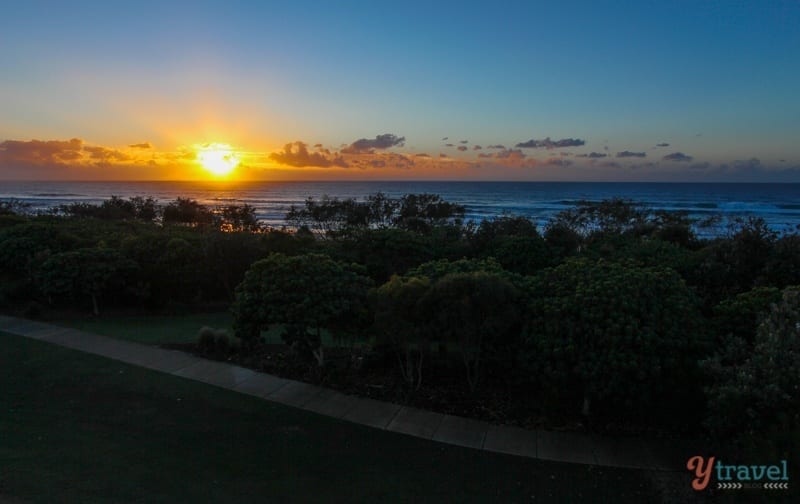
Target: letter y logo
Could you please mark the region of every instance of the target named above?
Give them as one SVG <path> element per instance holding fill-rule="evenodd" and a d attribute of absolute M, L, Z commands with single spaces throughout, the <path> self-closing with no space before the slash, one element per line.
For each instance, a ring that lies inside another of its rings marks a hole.
<path fill-rule="evenodd" d="M 688 461 L 686 466 L 688 470 L 693 471 L 696 477 L 692 482 L 693 490 L 700 491 L 705 489 L 709 482 L 715 457 L 710 457 L 704 466 L 704 458 L 701 456 L 693 456 Z"/>

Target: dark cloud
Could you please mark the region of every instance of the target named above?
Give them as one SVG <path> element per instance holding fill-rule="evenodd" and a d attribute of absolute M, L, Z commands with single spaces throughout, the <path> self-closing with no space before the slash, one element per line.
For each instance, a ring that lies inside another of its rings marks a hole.
<path fill-rule="evenodd" d="M 577 155 L 577 157 L 581 157 L 595 159 L 604 158 L 608 156 L 606 155 L 608 154 L 595 152 L 594 151 L 588 154 L 581 154 Z"/>
<path fill-rule="evenodd" d="M 642 158 L 646 157 L 646 153 L 644 152 L 635 152 L 629 151 L 625 151 L 617 152 L 616 157 L 619 158 L 632 158 L 630 157 Z"/>
<path fill-rule="evenodd" d="M 663 156 L 662 159 L 666 161 L 681 162 L 691 162 L 693 159 L 693 157 L 680 152 L 676 152 Z"/>
<path fill-rule="evenodd" d="M 496 159 L 509 159 L 513 160 L 518 159 L 523 159 L 527 157 L 521 150 L 517 149 L 506 149 L 489 155 Z"/>
<path fill-rule="evenodd" d="M 444 137 L 443 136 L 442 141 L 446 141 L 450 138 L 448 137 Z"/>
<path fill-rule="evenodd" d="M 386 162 L 383 160 L 378 159 L 374 159 L 369 162 L 370 166 L 374 167 L 375 168 L 382 168 L 386 166 Z"/>
<path fill-rule="evenodd" d="M 403 146 L 405 141 L 405 137 L 399 137 L 393 134 L 385 134 L 381 135 L 377 135 L 374 139 L 368 139 L 364 138 L 357 140 L 341 151 L 343 154 L 366 154 L 373 153 L 375 149 L 382 150 L 397 146 Z"/>
<path fill-rule="evenodd" d="M 458 146 L 457 149 L 462 152 L 467 151 L 468 149 L 468 147 L 461 145 L 462 146 Z"/>
<path fill-rule="evenodd" d="M 314 148 L 319 150 L 323 148 L 323 144 L 319 143 L 315 144 L 314 143 Z"/>
<path fill-rule="evenodd" d="M 131 144 L 127 146 L 131 148 L 142 149 L 150 149 L 152 148 L 152 144 L 148 142 L 142 142 L 144 143 Z"/>
<path fill-rule="evenodd" d="M 489 149 L 499 149 L 503 150 L 507 148 L 503 145 L 499 144 L 494 144 L 496 145 L 490 145 L 486 148 Z"/>
<path fill-rule="evenodd" d="M 463 144 L 467 144 L 470 142 L 467 140 L 461 140 L 460 143 Z"/>
<path fill-rule="evenodd" d="M 474 145 L 473 148 L 473 150 L 482 150 L 482 146 L 480 145 Z"/>
<path fill-rule="evenodd" d="M 83 140 L 76 138 L 65 141 L 55 140 L 45 141 L 35 140 L 27 141 L 7 140 L 0 143 L 0 164 L 11 163 L 16 163 L 34 165 L 59 165 L 77 161 L 82 158 Z"/>
<path fill-rule="evenodd" d="M 451 143 L 448 143 L 444 145 L 447 147 L 455 147 L 455 145 Z"/>
<path fill-rule="evenodd" d="M 580 139 L 569 138 L 553 141 L 548 137 L 543 140 L 538 140 L 532 139 L 526 142 L 522 142 L 515 145 L 516 148 L 548 148 L 546 149 L 559 148 L 576 147 L 585 145 L 585 141 Z"/>
<path fill-rule="evenodd" d="M 426 158 L 430 158 L 431 156 L 429 154 L 423 153 L 419 153 L 414 155 L 417 157 Z"/>
<path fill-rule="evenodd" d="M 445 155 L 447 154 L 441 153 L 439 155 L 440 158 L 446 158 L 449 156 Z"/>
<path fill-rule="evenodd" d="M 567 167 L 573 164 L 573 161 L 560 158 L 550 158 L 543 162 L 543 166 L 548 166 Z"/>
<path fill-rule="evenodd" d="M 655 147 L 667 147 L 671 145 L 668 143 L 659 143 L 655 145 L 657 146 Z"/>
<path fill-rule="evenodd" d="M 289 143 L 285 145 L 283 150 L 269 155 L 270 159 L 282 164 L 297 167 L 329 167 L 333 166 L 344 167 L 348 167 L 348 164 L 339 156 L 330 158 L 323 154 L 318 152 L 310 153 L 305 143 L 298 141 L 293 143 Z"/>

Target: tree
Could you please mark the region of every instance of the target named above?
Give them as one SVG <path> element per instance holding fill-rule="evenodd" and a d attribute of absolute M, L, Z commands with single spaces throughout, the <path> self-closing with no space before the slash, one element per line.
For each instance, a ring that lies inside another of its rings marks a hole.
<path fill-rule="evenodd" d="M 420 301 L 430 288 L 430 280 L 423 277 L 405 277 L 393 276 L 389 281 L 371 292 L 371 298 L 374 309 L 374 321 L 378 344 L 387 343 L 395 354 L 402 377 L 409 388 L 415 391 L 421 387 L 423 376 L 423 362 L 429 346 L 432 334 L 427 330 L 423 312 L 420 307 Z"/>
<path fill-rule="evenodd" d="M 445 342 L 456 346 L 466 371 L 466 378 L 470 391 L 474 392 L 478 386 L 487 346 L 502 344 L 519 336 L 523 311 L 522 296 L 510 281 L 501 274 L 482 271 L 447 274 L 433 284 L 420 301 L 420 309 L 429 331 Z"/>
<path fill-rule="evenodd" d="M 719 341 L 728 336 L 739 338 L 750 344 L 754 341 L 757 329 L 762 320 L 770 311 L 771 306 L 781 300 L 782 294 L 779 289 L 772 287 L 757 287 L 747 292 L 740 294 L 733 298 L 724 300 L 714 308 L 714 321 Z"/>
<path fill-rule="evenodd" d="M 368 321 L 368 313 L 366 303 L 367 292 L 371 284 L 370 280 L 356 272 L 354 267 L 335 262 L 327 256 L 312 254 L 289 257 L 279 254 L 274 254 L 253 264 L 236 290 L 236 299 L 232 307 L 235 333 L 245 344 L 253 345 L 259 339 L 261 330 L 272 324 L 285 324 L 284 337 L 306 346 L 310 349 L 319 367 L 323 367 L 325 363 L 322 333 L 326 330 L 336 339 L 357 333 Z"/>
<path fill-rule="evenodd" d="M 584 259 L 571 259 L 560 266 L 542 271 L 533 282 L 528 338 L 531 353 L 538 355 L 540 372 L 557 391 L 566 392 L 576 385 L 583 396 L 583 413 L 589 415 L 592 402 L 643 405 L 693 369 L 704 342 L 699 311 L 693 294 L 673 270 L 658 268 L 647 268 L 604 261 L 595 262 Z"/>
<path fill-rule="evenodd" d="M 209 208 L 190 198 L 177 198 L 176 200 L 166 205 L 163 210 L 163 222 L 166 224 L 181 224 L 198 226 L 209 225 L 213 224 L 215 220 L 214 214 Z"/>
<path fill-rule="evenodd" d="M 110 292 L 123 288 L 136 267 L 135 263 L 125 259 L 114 249 L 99 249 L 85 248 L 73 251 L 54 254 L 43 263 L 39 272 L 42 292 L 49 296 L 63 296 L 69 298 L 77 298 L 83 296 L 90 296 L 94 315 L 99 315 L 99 307 L 98 298 Z"/>
<path fill-rule="evenodd" d="M 749 344 L 742 338 L 732 337 L 714 357 L 702 363 L 712 379 L 712 383 L 706 390 L 708 401 L 707 427 L 714 433 L 727 441 L 755 436 L 762 442 L 774 443 L 774 434 L 780 432 L 797 432 L 800 421 L 800 389 L 797 384 L 800 373 L 800 289 L 796 287 L 784 289 L 780 302 L 773 304 L 768 314 L 759 325 L 753 344 Z"/>

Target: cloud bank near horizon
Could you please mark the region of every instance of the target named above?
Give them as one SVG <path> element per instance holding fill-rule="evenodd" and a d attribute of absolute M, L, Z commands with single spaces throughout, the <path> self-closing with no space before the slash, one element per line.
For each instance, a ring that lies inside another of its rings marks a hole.
<path fill-rule="evenodd" d="M 506 148 L 501 144 L 458 145 L 451 155 L 440 152 L 405 152 L 406 137 L 394 134 L 382 134 L 370 139 L 363 138 L 342 146 L 339 150 L 327 148 L 321 143 L 294 141 L 273 152 L 241 152 L 237 179 L 340 179 L 377 178 L 463 180 L 528 180 L 733 181 L 755 181 L 800 182 L 800 164 L 769 164 L 756 157 L 712 163 L 678 151 L 664 155 L 654 161 L 644 162 L 647 155 L 644 151 L 618 151 L 611 162 L 609 153 L 593 151 L 573 154 L 565 152 L 540 156 L 535 149 L 551 150 L 546 145 L 577 144 L 575 139 L 531 141 L 535 147 Z M 168 151 L 159 150 L 149 142 L 133 142 L 120 147 L 94 145 L 78 137 L 64 140 L 5 140 L 0 142 L 0 180 L 193 180 L 211 177 L 197 163 L 195 149 L 187 146 Z"/>

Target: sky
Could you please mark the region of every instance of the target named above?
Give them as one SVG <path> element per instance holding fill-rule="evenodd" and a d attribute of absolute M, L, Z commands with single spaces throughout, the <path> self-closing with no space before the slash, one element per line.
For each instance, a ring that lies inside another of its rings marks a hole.
<path fill-rule="evenodd" d="M 3 5 L 0 20 L 0 180 L 475 180 L 800 182 L 800 2 L 784 0 L 473 2 L 282 1 L 162 2 L 16 2 Z"/>

